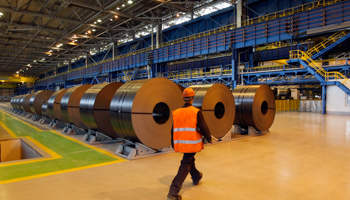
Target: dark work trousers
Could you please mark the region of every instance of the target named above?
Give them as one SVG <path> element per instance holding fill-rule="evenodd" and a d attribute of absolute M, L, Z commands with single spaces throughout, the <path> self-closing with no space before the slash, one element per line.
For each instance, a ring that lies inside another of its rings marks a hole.
<path fill-rule="evenodd" d="M 193 180 L 198 180 L 200 177 L 200 172 L 196 169 L 195 164 L 195 159 L 194 157 L 196 153 L 184 153 L 183 159 L 181 160 L 181 164 L 180 166 L 177 174 L 173 180 L 169 191 L 169 194 L 173 196 L 177 196 L 182 186 L 182 185 L 188 174 L 189 173 L 190 173 Z"/>

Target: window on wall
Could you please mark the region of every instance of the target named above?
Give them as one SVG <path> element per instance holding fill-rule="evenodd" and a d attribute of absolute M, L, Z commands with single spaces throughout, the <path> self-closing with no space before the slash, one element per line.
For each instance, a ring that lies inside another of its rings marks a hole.
<path fill-rule="evenodd" d="M 350 95 L 346 95 L 346 106 L 350 106 Z"/>

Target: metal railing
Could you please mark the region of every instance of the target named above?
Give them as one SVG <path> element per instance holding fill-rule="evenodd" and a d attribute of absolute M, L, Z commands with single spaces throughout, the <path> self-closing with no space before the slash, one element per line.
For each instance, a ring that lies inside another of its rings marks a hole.
<path fill-rule="evenodd" d="M 329 37 L 316 45 L 307 51 L 306 53 L 311 57 L 317 53 L 324 49 L 335 42 L 340 39 L 348 33 L 345 31 L 339 31 Z"/>
<path fill-rule="evenodd" d="M 319 74 L 325 78 L 325 81 L 334 80 L 340 81 L 342 85 L 343 84 L 350 84 L 349 80 L 346 76 L 339 72 L 328 72 L 318 63 L 313 60 L 306 52 L 299 50 L 293 50 L 291 51 L 290 52 L 290 59 L 299 59 L 303 60 Z"/>

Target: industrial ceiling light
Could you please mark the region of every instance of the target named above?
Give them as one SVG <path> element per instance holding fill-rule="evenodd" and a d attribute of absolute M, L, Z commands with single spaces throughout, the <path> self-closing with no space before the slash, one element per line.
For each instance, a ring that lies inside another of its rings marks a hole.
<path fill-rule="evenodd" d="M 132 4 L 134 2 L 132 0 L 128 0 L 128 4 Z"/>
<path fill-rule="evenodd" d="M 178 13 L 177 12 L 176 17 L 180 17 L 180 14 Z"/>
<path fill-rule="evenodd" d="M 91 34 L 91 30 L 88 30 L 87 33 L 90 34 Z"/>
<path fill-rule="evenodd" d="M 97 22 L 94 22 L 94 24 L 97 24 Z"/>
<path fill-rule="evenodd" d="M 112 17 L 110 20 L 111 21 L 113 21 Z"/>
<path fill-rule="evenodd" d="M 0 12 L 0 16 L 3 16 L 3 14 L 4 13 Z"/>
<path fill-rule="evenodd" d="M 122 7 L 125 7 L 125 4 L 122 4 Z"/>
<path fill-rule="evenodd" d="M 117 19 L 117 18 L 120 16 L 116 15 L 113 17 Z"/>
<path fill-rule="evenodd" d="M 19 72 L 20 71 L 16 71 L 17 75 Z"/>
<path fill-rule="evenodd" d="M 118 8 L 117 6 L 117 10 L 120 10 L 119 6 Z"/>
<path fill-rule="evenodd" d="M 97 31 L 95 30 L 97 29 L 92 29 L 93 32 Z"/>
<path fill-rule="evenodd" d="M 98 19 L 97 22 L 100 23 L 103 21 L 100 19 Z"/>

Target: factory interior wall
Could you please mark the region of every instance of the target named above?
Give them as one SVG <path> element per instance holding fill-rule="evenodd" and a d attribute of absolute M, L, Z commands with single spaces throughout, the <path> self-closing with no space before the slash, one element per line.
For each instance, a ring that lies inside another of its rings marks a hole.
<path fill-rule="evenodd" d="M 350 106 L 346 101 L 348 97 L 346 96 L 345 92 L 341 90 L 338 86 L 327 86 L 326 103 L 326 108 L 327 114 L 337 114 L 350 115 Z"/>

